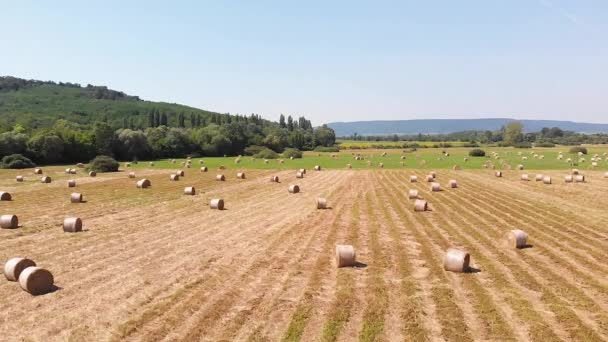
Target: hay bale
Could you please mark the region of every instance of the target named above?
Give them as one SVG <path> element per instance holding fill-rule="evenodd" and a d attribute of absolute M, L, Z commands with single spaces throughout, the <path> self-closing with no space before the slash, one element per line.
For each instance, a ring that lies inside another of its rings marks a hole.
<path fill-rule="evenodd" d="M 604 178 L 608 178 L 608 172 L 605 172 L 604 174 Z"/>
<path fill-rule="evenodd" d="M 348 165 L 347 163 L 347 168 L 350 169 L 352 169 L 352 165 L 349 163 Z"/>
<path fill-rule="evenodd" d="M 294 194 L 299 192 L 300 190 L 299 186 L 297 185 L 290 185 L 288 189 L 289 194 L 290 193 L 294 193 Z"/>
<path fill-rule="evenodd" d="M 500 178 L 501 176 L 502 178 L 502 172 L 500 171 L 496 171 L 495 174 L 495 176 Z"/>
<path fill-rule="evenodd" d="M 203 164 L 204 162 L 205 161 L 201 159 L 200 161 L 199 159 L 199 164 Z"/>
<path fill-rule="evenodd" d="M 410 183 L 416 183 L 417 181 L 417 176 L 413 175 L 411 176 L 410 177 Z"/>
<path fill-rule="evenodd" d="M 529 181 L 529 177 L 528 174 L 522 174 L 520 178 L 523 181 Z"/>
<path fill-rule="evenodd" d="M 408 194 L 408 198 L 411 199 L 418 199 L 419 191 L 415 189 L 409 189 Z"/>
<path fill-rule="evenodd" d="M 381 168 L 385 167 L 383 166 L 385 165 L 381 162 L 377 165 Z"/>
<path fill-rule="evenodd" d="M 444 268 L 446 271 L 457 272 L 461 273 L 469 270 L 470 256 L 468 252 L 461 250 L 453 248 L 449 248 L 446 253 L 444 260 Z"/>
<path fill-rule="evenodd" d="M 141 179 L 135 184 L 137 184 L 137 188 L 141 188 L 143 189 L 147 188 L 152 185 L 151 184 L 150 180 L 146 179 Z"/>
<path fill-rule="evenodd" d="M 131 166 L 131 164 L 132 163 L 129 162 L 125 163 L 125 167 L 127 167 L 127 168 Z"/>
<path fill-rule="evenodd" d="M 73 169 L 73 168 L 69 170 L 69 174 L 76 174 L 77 173 L 76 169 Z"/>
<path fill-rule="evenodd" d="M 431 191 L 436 192 L 441 191 L 441 188 L 440 183 L 434 182 L 431 185 Z"/>
<path fill-rule="evenodd" d="M 96 175 L 97 175 L 95 171 L 90 171 L 89 174 L 90 177 L 96 177 Z"/>
<path fill-rule="evenodd" d="M 4 275 L 8 281 L 18 281 L 20 275 L 25 268 L 36 266 L 36 264 L 33 260 L 19 257 L 9 259 L 4 266 Z"/>
<path fill-rule="evenodd" d="M 428 182 L 432 182 L 434 181 L 434 177 L 433 176 L 429 174 L 429 175 L 426 176 L 426 181 Z"/>
<path fill-rule="evenodd" d="M 566 177 L 565 175 L 565 182 L 568 183 L 572 183 L 574 179 L 575 178 L 571 175 L 567 175 Z"/>
<path fill-rule="evenodd" d="M 4 215 L 0 216 L 0 228 L 9 229 L 13 229 L 18 228 L 18 218 L 16 215 L 6 214 L 8 215 Z"/>
<path fill-rule="evenodd" d="M 74 180 L 68 180 L 67 184 L 69 188 L 70 187 L 76 187 L 76 181 Z"/>
<path fill-rule="evenodd" d="M 171 163 L 175 164 L 177 162 L 175 161 L 177 160 L 173 159 L 172 158 Z"/>
<path fill-rule="evenodd" d="M 319 165 L 315 165 L 314 168 L 315 171 L 321 171 L 321 167 Z"/>
<path fill-rule="evenodd" d="M 203 172 L 207 172 L 208 170 L 209 169 L 205 166 L 204 166 L 200 168 L 200 171 Z"/>
<path fill-rule="evenodd" d="M 428 205 L 427 201 L 420 199 L 416 199 L 415 203 L 414 204 L 414 210 L 417 212 L 422 212 L 428 210 Z"/>
<path fill-rule="evenodd" d="M 524 166 L 522 164 L 518 164 L 520 165 L 517 165 L 516 169 L 522 171 L 520 170 L 524 170 Z"/>
<path fill-rule="evenodd" d="M 221 170 L 225 170 L 226 169 L 224 165 L 220 165 L 218 169 Z"/>
<path fill-rule="evenodd" d="M 149 166 L 153 167 L 155 164 L 154 162 L 149 162 Z"/>
<path fill-rule="evenodd" d="M 535 181 L 542 181 L 544 177 L 542 174 L 536 174 L 535 177 Z"/>
<path fill-rule="evenodd" d="M 317 198 L 316 201 L 316 208 L 319 209 L 327 209 L 327 200 L 324 198 Z"/>
<path fill-rule="evenodd" d="M 71 203 L 81 203 L 83 201 L 83 197 L 81 193 L 73 193 L 70 195 L 70 199 Z"/>
<path fill-rule="evenodd" d="M 51 183 L 52 180 L 51 179 L 49 176 L 45 176 L 41 178 L 41 182 L 44 183 Z"/>
<path fill-rule="evenodd" d="M 82 230 L 82 221 L 80 218 L 76 217 L 72 217 L 64 219 L 63 226 L 63 231 L 65 232 L 72 233 L 81 232 Z"/>
<path fill-rule="evenodd" d="M 16 176 L 16 181 L 18 182 L 22 182 L 24 181 L 24 177 L 20 175 Z"/>
<path fill-rule="evenodd" d="M 449 182 L 449 186 L 452 188 L 456 188 L 458 187 L 457 182 L 456 180 L 450 180 Z"/>
<path fill-rule="evenodd" d="M 224 200 L 222 199 L 212 199 L 210 202 L 210 208 L 212 209 L 223 210 L 224 208 Z"/>
<path fill-rule="evenodd" d="M 219 181 L 225 181 L 225 176 L 223 174 L 219 174 L 217 175 L 216 176 L 216 180 Z"/>
<path fill-rule="evenodd" d="M 461 167 L 458 165 L 453 165 L 452 169 L 455 170 L 461 170 Z"/>
<path fill-rule="evenodd" d="M 436 172 L 434 171 L 432 171 L 429 173 L 430 177 L 431 175 L 434 180 L 437 176 L 436 177 Z"/>
<path fill-rule="evenodd" d="M 187 195 L 193 195 L 191 196 L 195 195 L 196 191 L 195 192 L 195 187 L 186 187 L 184 190 L 184 194 Z"/>
<path fill-rule="evenodd" d="M 186 165 L 186 163 L 184 162 L 182 162 L 180 163 L 182 167 L 185 167 Z"/>
<path fill-rule="evenodd" d="M 175 173 L 181 177 L 185 176 L 185 172 L 183 170 L 179 170 Z"/>
<path fill-rule="evenodd" d="M 299 171 L 296 173 L 296 178 L 304 178 L 304 173 L 303 173 Z"/>
<path fill-rule="evenodd" d="M 277 176 L 271 176 L 270 181 L 273 182 L 279 183 L 279 177 Z"/>
<path fill-rule="evenodd" d="M 518 249 L 525 248 L 527 245 L 527 235 L 524 231 L 520 230 L 510 230 L 506 235 L 506 240 L 509 247 Z"/>
<path fill-rule="evenodd" d="M 550 176 L 547 176 L 543 177 L 543 183 L 546 184 L 551 184 L 552 182 L 552 180 Z"/>
<path fill-rule="evenodd" d="M 11 201 L 12 199 L 12 197 L 10 193 L 6 192 L 0 192 L 0 201 Z"/>
<path fill-rule="evenodd" d="M 306 174 L 306 169 L 302 168 L 303 169 L 299 169 L 299 172 L 303 173 L 301 174 Z"/>
<path fill-rule="evenodd" d="M 179 175 L 177 174 L 171 174 L 170 176 L 170 180 L 173 181 L 178 181 L 179 179 Z"/>
<path fill-rule="evenodd" d="M 41 174 L 43 173 L 42 170 L 43 169 L 37 168 L 34 169 L 34 174 Z"/>
<path fill-rule="evenodd" d="M 571 172 L 572 175 L 579 175 L 579 170 L 577 169 L 572 169 Z"/>
<path fill-rule="evenodd" d="M 580 175 L 576 175 L 574 179 L 576 181 L 574 182 L 580 183 L 584 183 L 585 181 L 586 180 L 584 175 L 582 175 L 578 174 Z"/>
<path fill-rule="evenodd" d="M 82 163 L 78 163 L 75 165 L 79 168 L 83 168 L 86 166 Z"/>
<path fill-rule="evenodd" d="M 70 168 L 66 168 L 65 170 L 65 174 L 69 174 L 71 170 Z"/>
<path fill-rule="evenodd" d="M 355 266 L 356 262 L 356 251 L 352 245 L 341 245 L 337 244 L 336 247 L 336 262 L 338 268 L 345 267 L 350 267 Z"/>
<path fill-rule="evenodd" d="M 135 176 L 135 172 L 129 172 L 128 177 L 131 178 L 135 178 L 136 174 Z"/>
<path fill-rule="evenodd" d="M 238 173 L 237 174 L 237 178 L 240 179 L 245 179 L 246 177 L 244 172 L 240 172 Z"/>
<path fill-rule="evenodd" d="M 22 271 L 18 279 L 20 285 L 22 289 L 29 293 L 33 295 L 41 295 L 53 291 L 54 287 L 54 279 L 52 273 L 47 270 L 40 267 L 33 266 L 27 268 Z"/>

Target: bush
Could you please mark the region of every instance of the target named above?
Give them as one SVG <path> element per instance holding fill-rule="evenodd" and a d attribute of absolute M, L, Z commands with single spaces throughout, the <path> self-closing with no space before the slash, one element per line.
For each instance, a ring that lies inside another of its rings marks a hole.
<path fill-rule="evenodd" d="M 267 148 L 266 147 L 257 145 L 250 145 L 244 149 L 244 154 L 246 155 L 253 156 L 257 154 L 263 150 Z"/>
<path fill-rule="evenodd" d="M 324 147 L 326 146 L 318 146 L 313 150 L 316 152 L 339 152 L 339 148 L 336 146 Z"/>
<path fill-rule="evenodd" d="M 286 148 L 283 153 L 283 157 L 286 158 L 292 158 L 296 159 L 298 158 L 302 158 L 302 153 L 300 150 L 293 148 Z"/>
<path fill-rule="evenodd" d="M 103 155 L 100 155 L 95 158 L 89 162 L 88 170 L 98 172 L 117 172 L 119 168 L 119 163 L 111 157 Z"/>
<path fill-rule="evenodd" d="M 512 147 L 519 148 L 532 148 L 532 144 L 530 143 L 517 143 L 512 145 L 514 146 Z"/>
<path fill-rule="evenodd" d="M 485 151 L 481 149 L 474 149 L 469 151 L 469 156 L 476 157 L 484 157 L 485 155 Z"/>
<path fill-rule="evenodd" d="M 575 146 L 570 149 L 570 153 L 577 154 L 580 152 L 581 152 L 586 155 L 588 152 L 586 148 L 581 146 Z"/>
<path fill-rule="evenodd" d="M 272 150 L 267 148 L 264 148 L 253 156 L 256 158 L 261 159 L 276 159 L 278 156 L 278 154 Z"/>
<path fill-rule="evenodd" d="M 20 154 L 14 154 L 8 155 L 3 157 L 0 163 L 0 168 L 7 169 L 21 169 L 34 167 L 35 165 L 30 159 Z"/>
<path fill-rule="evenodd" d="M 538 142 L 540 143 L 535 143 L 534 147 L 545 147 L 549 148 L 551 147 L 555 147 L 555 144 L 550 142 Z"/>

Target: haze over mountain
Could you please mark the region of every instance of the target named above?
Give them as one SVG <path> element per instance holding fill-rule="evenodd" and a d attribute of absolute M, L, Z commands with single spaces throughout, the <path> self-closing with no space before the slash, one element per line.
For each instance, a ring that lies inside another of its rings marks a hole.
<path fill-rule="evenodd" d="M 497 130 L 509 122 L 516 120 L 510 118 L 486 118 L 482 119 L 429 119 L 407 120 L 385 120 L 346 122 L 332 122 L 327 125 L 336 131 L 336 136 L 341 137 L 352 136 L 355 132 L 359 135 L 385 135 L 398 134 L 402 135 L 417 134 L 438 134 L 472 130 Z M 563 130 L 572 131 L 582 133 L 599 133 L 608 132 L 608 124 L 587 123 L 567 121 L 551 120 L 517 120 L 523 123 L 525 132 L 534 132 L 539 131 L 544 127 L 557 127 Z"/>

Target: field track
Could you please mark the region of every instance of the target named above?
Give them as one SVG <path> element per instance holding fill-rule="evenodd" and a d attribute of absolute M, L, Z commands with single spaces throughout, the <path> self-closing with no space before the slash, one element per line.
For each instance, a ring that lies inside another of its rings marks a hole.
<path fill-rule="evenodd" d="M 544 172 L 554 177 L 552 186 L 533 181 L 521 182 L 516 171 L 505 171 L 503 179 L 494 177 L 492 171 L 437 171 L 443 192 L 431 192 L 423 170 L 353 170 L 309 171 L 305 178 L 296 180 L 294 171 L 247 170 L 247 180 L 237 180 L 233 170 L 226 170 L 227 182 L 215 182 L 215 170 L 204 173 L 188 169 L 178 183 L 169 181 L 169 171 L 138 171 L 137 179 L 128 179 L 125 173 L 102 174 L 95 178 L 76 176 L 77 188 L 65 187 L 67 176 L 54 169 L 52 184 L 39 184 L 35 176 L 26 174 L 25 184 L 16 184 L 13 171 L 2 173 L 0 189 L 13 194 L 13 202 L 0 202 L 0 214 L 17 214 L 23 227 L 13 230 L 0 229 L 0 263 L 14 256 L 27 256 L 54 273 L 58 291 L 33 298 L 14 283 L 0 280 L 0 334 L 2 340 L 203 341 L 274 341 L 429 340 L 608 341 L 608 180 L 599 172 L 585 171 L 587 183 L 564 184 L 564 171 Z M 454 246 L 470 251 L 474 273 L 460 274 L 444 272 L 442 259 L 446 248 Z M 353 244 L 357 250 L 358 267 L 337 269 L 334 262 L 335 243 Z M 530 248 L 515 251 L 504 246 L 504 234 L 514 228 L 528 232 Z M 85 232 L 65 235 L 61 228 L 64 216 L 77 215 L 83 219 Z M 406 193 L 413 187 L 429 202 L 431 211 L 416 214 Z M 226 201 L 226 211 L 209 210 L 209 200 L 220 197 Z M 153 182 L 150 189 L 136 189 L 134 181 L 145 176 Z M 331 210 L 315 210 L 315 198 L 327 197 Z M 82 192 L 87 203 L 69 204 L 70 192 Z M 197 196 L 182 196 L 184 186 L 196 186 Z M 287 193 L 289 184 L 300 184 L 300 194 Z M 458 189 L 447 189 L 450 178 L 458 180 Z M 282 182 L 278 184 L 269 182 L 269 176 L 277 174 Z M 419 183 L 408 183 L 411 174 L 418 175 Z"/>

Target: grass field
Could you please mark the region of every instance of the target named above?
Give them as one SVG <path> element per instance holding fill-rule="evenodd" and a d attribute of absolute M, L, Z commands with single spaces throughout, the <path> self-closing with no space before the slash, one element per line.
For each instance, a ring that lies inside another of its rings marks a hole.
<path fill-rule="evenodd" d="M 348 149 L 352 148 L 355 149 L 364 149 L 375 148 L 381 145 L 385 147 L 392 148 L 402 148 L 406 144 L 410 145 L 415 144 L 422 146 L 432 147 L 439 144 L 444 143 L 449 144 L 454 147 L 461 147 L 466 143 L 459 141 L 437 142 L 427 141 L 414 141 L 410 142 L 398 141 L 368 141 L 350 140 L 346 140 L 338 139 L 337 142 L 341 148 Z"/>
<path fill-rule="evenodd" d="M 10 191 L 14 200 L 0 203 L 0 214 L 16 214 L 22 227 L 15 229 L 0 229 L 0 264 L 14 256 L 29 257 L 55 274 L 56 292 L 32 297 L 13 282 L 0 281 L 0 334 L 5 341 L 225 341 L 229 340 L 250 341 L 438 341 L 507 340 L 530 341 L 608 341 L 608 265 L 605 261 L 608 246 L 608 180 L 602 171 L 585 170 L 586 183 L 563 183 L 564 170 L 542 170 L 543 174 L 553 176 L 553 185 L 520 181 L 520 171 L 506 170 L 499 179 L 489 170 L 437 170 L 437 179 L 445 191 L 431 192 L 427 182 L 409 183 L 409 175 L 423 179 L 428 171 L 420 169 L 346 170 L 344 164 L 352 161 L 349 152 L 340 152 L 340 159 L 329 165 L 330 155 L 285 162 L 284 169 L 262 169 L 276 165 L 255 161 L 255 170 L 242 161 L 237 167 L 231 158 L 204 158 L 210 172 L 200 173 L 197 161 L 178 182 L 169 181 L 170 169 L 181 168 L 167 162 L 158 162 L 153 169 L 141 163 L 132 168 L 138 176 L 132 180 L 123 172 L 87 177 L 81 168 L 76 175 L 66 175 L 62 167 L 42 168 L 54 181 L 43 185 L 31 170 L 0 170 L 0 191 Z M 443 270 L 443 256 L 448 247 L 460 247 L 470 251 L 474 273 L 451 273 Z M 357 251 L 358 267 L 335 268 L 335 244 L 353 244 Z M 528 232 L 530 248 L 515 250 L 504 246 L 504 234 L 514 228 Z M 75 234 L 64 233 L 60 227 L 65 216 L 82 217 L 85 231 Z M 406 190 L 416 188 L 429 203 L 431 211 L 416 213 Z M 295 179 L 295 168 L 317 163 L 329 168 L 333 165 L 340 170 L 309 171 L 303 179 Z M 209 200 L 222 197 L 226 202 L 226 211 L 209 210 Z M 68 196 L 75 191 L 82 192 L 87 203 L 71 204 Z M 226 182 L 215 181 L 216 167 L 226 163 Z M 144 176 L 153 182 L 150 189 L 137 189 L 134 182 Z M 315 210 L 316 197 L 328 198 L 330 210 Z M 182 195 L 185 186 L 196 186 L 197 196 Z M 299 184 L 301 192 L 293 195 L 287 192 L 289 184 Z M 77 188 L 66 188 L 66 179 L 77 179 Z M 458 189 L 447 189 L 449 179 L 458 180 Z M 235 179 L 236 172 L 244 169 L 248 179 Z M 383 158 L 399 163 L 398 152 Z M 552 151 L 547 151 L 544 162 L 553 164 Z M 268 182 L 271 175 L 279 175 L 281 183 Z M 14 181 L 17 174 L 25 175 L 24 183 Z M 436 151 L 422 151 L 430 159 Z"/>
<path fill-rule="evenodd" d="M 584 156 L 585 161 L 577 164 L 567 163 L 567 158 L 577 161 L 577 156 L 568 152 L 569 148 L 520 149 L 506 148 L 483 148 L 486 152 L 486 157 L 469 157 L 468 153 L 472 148 L 451 148 L 447 149 L 433 148 L 422 148 L 413 152 L 405 152 L 400 149 L 366 150 L 342 150 L 337 153 L 327 153 L 305 152 L 303 158 L 294 160 L 284 159 L 281 165 L 278 160 L 268 160 L 268 164 L 262 160 L 247 156 L 241 157 L 238 165 L 235 161 L 238 157 L 210 157 L 193 159 L 192 167 L 197 168 L 203 165 L 213 169 L 217 168 L 221 165 L 247 169 L 273 169 L 286 170 L 300 168 L 312 169 L 316 164 L 328 169 L 345 169 L 349 163 L 353 169 L 377 169 L 380 162 L 384 168 L 395 169 L 450 169 L 457 165 L 464 169 L 482 169 L 486 161 L 498 169 L 506 169 L 508 164 L 512 169 L 521 164 L 525 169 L 536 170 L 566 170 L 574 167 L 585 170 L 608 170 L 608 151 L 608 146 L 588 146 L 589 154 Z M 177 159 L 175 165 L 168 160 L 155 161 L 155 168 L 166 169 L 180 168 L 185 159 Z M 147 160 L 131 167 L 137 169 L 150 168 Z M 591 159 L 596 153 L 601 158 L 596 167 L 592 167 Z M 491 156 L 491 152 L 497 152 L 501 159 L 496 159 Z M 355 160 L 353 154 L 362 156 L 364 160 Z M 563 159 L 558 161 L 558 157 L 560 150 L 563 154 Z M 443 155 L 443 151 L 448 152 L 449 156 Z M 533 154 L 537 154 L 540 158 L 534 158 Z M 386 156 L 381 155 L 386 152 Z"/>

